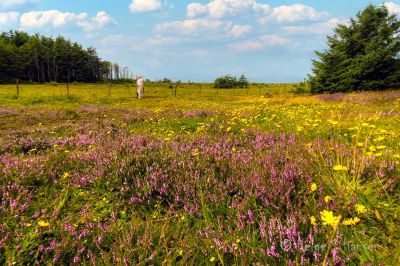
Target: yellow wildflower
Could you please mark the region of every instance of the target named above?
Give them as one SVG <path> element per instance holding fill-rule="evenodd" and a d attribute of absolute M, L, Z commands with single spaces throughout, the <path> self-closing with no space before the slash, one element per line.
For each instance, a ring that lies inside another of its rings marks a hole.
<path fill-rule="evenodd" d="M 39 222 L 38 220 L 38 225 L 41 227 L 48 227 L 50 224 L 48 222 L 40 220 Z"/>
<path fill-rule="evenodd" d="M 211 257 L 210 260 L 210 262 L 214 262 L 216 258 L 215 257 Z"/>
<path fill-rule="evenodd" d="M 360 204 L 355 204 L 356 209 L 357 213 L 362 214 L 366 213 L 367 211 L 367 209 L 364 205 Z"/>
<path fill-rule="evenodd" d="M 70 175 L 68 172 L 66 172 L 63 174 L 63 178 L 65 178 L 65 179 L 71 176 Z"/>
<path fill-rule="evenodd" d="M 374 146 L 370 146 L 369 149 L 372 153 L 373 152 L 377 150 L 376 149 Z"/>
<path fill-rule="evenodd" d="M 311 216 L 310 219 L 311 224 L 315 226 L 317 226 L 316 219 L 314 216 Z"/>
<path fill-rule="evenodd" d="M 335 165 L 333 168 L 334 171 L 346 171 L 349 169 L 345 166 L 339 165 Z"/>
<path fill-rule="evenodd" d="M 320 212 L 321 218 L 323 222 L 323 225 L 330 225 L 335 229 L 336 229 L 341 219 L 341 215 L 335 217 L 332 211 L 323 210 L 325 211 Z"/>
<path fill-rule="evenodd" d="M 352 226 L 350 225 L 355 225 L 360 222 L 360 219 L 357 217 L 353 218 L 345 219 L 343 222 L 344 225 L 348 225 Z"/>
<path fill-rule="evenodd" d="M 312 193 L 313 192 L 317 190 L 317 185 L 314 183 L 312 183 L 311 188 Z"/>
<path fill-rule="evenodd" d="M 325 196 L 324 199 L 325 203 L 327 203 L 332 199 L 331 196 Z"/>

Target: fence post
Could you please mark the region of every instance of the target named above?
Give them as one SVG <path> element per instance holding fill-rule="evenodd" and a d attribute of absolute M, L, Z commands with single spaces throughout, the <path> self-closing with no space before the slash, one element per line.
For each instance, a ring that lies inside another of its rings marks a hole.
<path fill-rule="evenodd" d="M 17 97 L 19 97 L 19 80 L 17 77 L 16 82 L 16 89 Z"/>
<path fill-rule="evenodd" d="M 70 74 L 68 69 L 67 87 L 67 97 L 70 98 L 69 84 L 70 80 Z"/>
<path fill-rule="evenodd" d="M 110 98 L 111 94 L 111 83 L 112 82 L 108 81 L 108 95 Z"/>

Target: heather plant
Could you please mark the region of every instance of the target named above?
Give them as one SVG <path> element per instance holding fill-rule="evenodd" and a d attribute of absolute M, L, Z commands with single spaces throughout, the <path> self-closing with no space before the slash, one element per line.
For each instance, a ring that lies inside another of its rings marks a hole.
<path fill-rule="evenodd" d="M 152 98 L 139 101 L 128 97 L 96 104 L 87 104 L 92 99 L 76 97 L 75 101 L 56 105 L 49 94 L 37 105 L 23 107 L 14 103 L 4 104 L 0 110 L 0 263 L 5 265 L 50 264 L 129 265 L 140 264 L 207 265 L 340 265 L 397 264 L 399 257 L 399 167 L 400 153 L 398 124 L 400 103 L 397 92 L 332 95 L 328 97 L 279 95 L 272 98 L 257 96 L 216 96 L 212 98 L 194 98 L 190 95 L 157 101 Z"/>

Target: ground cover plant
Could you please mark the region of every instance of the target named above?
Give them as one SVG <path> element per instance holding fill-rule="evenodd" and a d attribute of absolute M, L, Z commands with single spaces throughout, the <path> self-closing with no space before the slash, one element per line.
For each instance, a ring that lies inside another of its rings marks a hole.
<path fill-rule="evenodd" d="M 397 265 L 400 258 L 399 229 L 400 93 L 396 91 L 300 96 L 290 94 L 291 87 L 251 85 L 249 89 L 216 91 L 209 84 L 182 85 L 176 97 L 169 87 L 147 87 L 145 92 L 148 97 L 142 100 L 135 99 L 130 85 L 121 84 L 113 87 L 109 97 L 106 85 L 72 85 L 70 98 L 66 97 L 64 85 L 52 86 L 22 86 L 17 98 L 14 86 L 0 86 L 0 265 L 71 264 L 98 265 L 192 265 Z"/>

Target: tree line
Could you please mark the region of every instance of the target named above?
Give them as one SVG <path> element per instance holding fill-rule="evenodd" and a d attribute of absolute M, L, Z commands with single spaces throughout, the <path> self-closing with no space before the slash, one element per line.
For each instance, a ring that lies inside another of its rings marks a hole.
<path fill-rule="evenodd" d="M 130 71 L 127 67 L 122 68 L 117 64 L 102 60 L 98 55 L 96 49 L 92 48 L 85 48 L 81 45 L 75 42 L 68 40 L 61 36 L 54 38 L 37 34 L 31 35 L 25 32 L 17 31 L 0 33 L 0 83 L 9 83 L 17 80 L 36 83 L 55 82 L 96 82 L 117 79 L 129 79 L 133 77 Z"/>

